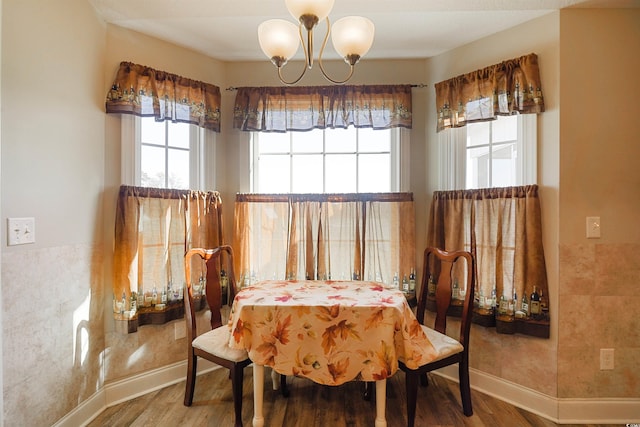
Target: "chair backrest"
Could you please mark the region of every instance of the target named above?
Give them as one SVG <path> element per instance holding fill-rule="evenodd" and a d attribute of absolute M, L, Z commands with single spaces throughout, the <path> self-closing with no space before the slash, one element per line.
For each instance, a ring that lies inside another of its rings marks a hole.
<path fill-rule="evenodd" d="M 446 334 L 447 314 L 452 304 L 460 306 L 461 310 L 459 342 L 466 348 L 468 341 L 473 309 L 475 286 L 475 264 L 474 259 L 470 252 L 464 251 L 445 251 L 438 248 L 428 247 L 424 253 L 424 264 L 422 282 L 416 315 L 419 322 L 424 325 L 425 310 L 428 302 L 432 302 L 435 298 L 435 324 L 434 329 L 441 333 Z M 464 292 L 464 298 L 457 297 L 454 302 L 453 293 L 455 281 L 458 286 L 457 292 Z M 436 281 L 435 295 L 429 295 L 429 279 Z"/>
<path fill-rule="evenodd" d="M 185 316 L 187 323 L 187 338 L 191 341 L 197 336 L 193 285 L 198 282 L 199 277 L 192 277 L 193 268 L 196 262 L 201 264 L 204 260 L 206 285 L 204 290 L 207 303 L 211 312 L 211 329 L 222 326 L 221 310 L 222 304 L 221 271 L 224 260 L 228 283 L 228 304 L 231 304 L 236 293 L 236 282 L 233 267 L 233 252 L 231 246 L 223 245 L 212 249 L 194 248 L 185 253 L 185 267 L 186 291 L 184 296 L 185 310 Z M 198 268 L 199 273 L 202 268 Z"/>

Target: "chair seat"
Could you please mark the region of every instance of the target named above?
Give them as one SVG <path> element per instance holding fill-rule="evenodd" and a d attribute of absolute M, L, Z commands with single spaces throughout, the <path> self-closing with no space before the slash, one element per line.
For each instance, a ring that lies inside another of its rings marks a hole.
<path fill-rule="evenodd" d="M 222 358 L 235 362 L 239 362 L 247 359 L 248 355 L 246 351 L 229 347 L 230 331 L 228 326 L 224 325 L 195 337 L 196 338 L 191 342 L 193 347 Z"/>
<path fill-rule="evenodd" d="M 422 325 L 421 326 L 424 332 L 436 351 L 437 356 L 431 363 L 445 358 L 458 353 L 461 353 L 464 349 L 461 343 L 454 339 L 448 336 L 426 326 Z"/>

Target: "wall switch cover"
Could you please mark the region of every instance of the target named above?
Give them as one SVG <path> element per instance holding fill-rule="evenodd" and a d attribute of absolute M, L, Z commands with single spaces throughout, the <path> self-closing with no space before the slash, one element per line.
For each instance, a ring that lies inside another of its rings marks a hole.
<path fill-rule="evenodd" d="M 7 218 L 7 242 L 9 246 L 26 244 L 35 243 L 35 220 L 32 216 L 27 218 Z"/>

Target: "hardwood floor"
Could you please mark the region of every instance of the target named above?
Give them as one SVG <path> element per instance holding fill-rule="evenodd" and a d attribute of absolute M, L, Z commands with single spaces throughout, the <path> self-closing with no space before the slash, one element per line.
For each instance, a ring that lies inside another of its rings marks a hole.
<path fill-rule="evenodd" d="M 107 426 L 212 426 L 233 426 L 233 407 L 230 382 L 227 370 L 220 369 L 197 377 L 193 406 L 189 407 L 183 405 L 185 381 L 106 409 L 90 423 L 88 427 Z M 288 377 L 290 396 L 286 398 L 271 388 L 270 376 L 265 374 L 268 382 L 265 386 L 264 409 L 265 427 L 373 427 L 375 417 L 375 396 L 369 403 L 362 398 L 363 383 L 353 382 L 337 387 L 319 385 L 305 379 Z M 551 427 L 557 424 L 476 391 L 472 390 L 474 416 L 466 417 L 462 414 L 458 384 L 438 376 L 430 375 L 430 387 L 419 389 L 416 427 L 428 426 L 517 427 Z M 406 427 L 406 408 L 404 390 L 404 374 L 400 371 L 387 382 L 387 401 L 386 410 L 388 427 Z M 248 366 L 245 371 L 243 410 L 243 426 L 251 426 L 253 411 L 252 368 Z M 590 425 L 594 427 L 605 427 L 605 425 Z"/>

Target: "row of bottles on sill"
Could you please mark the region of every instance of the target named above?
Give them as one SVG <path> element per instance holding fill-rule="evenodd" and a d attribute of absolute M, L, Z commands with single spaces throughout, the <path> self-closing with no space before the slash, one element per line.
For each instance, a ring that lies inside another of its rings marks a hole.
<path fill-rule="evenodd" d="M 526 292 L 519 299 L 515 290 L 511 298 L 508 298 L 504 295 L 502 295 L 497 307 L 497 314 L 502 317 L 521 319 L 548 320 L 548 302 L 542 290 L 538 290 L 537 286 L 533 286 L 532 292 L 528 297 Z"/>
<path fill-rule="evenodd" d="M 150 291 L 142 292 L 138 292 L 132 291 L 128 299 L 124 291 L 120 299 L 114 296 L 114 312 L 128 318 L 133 318 L 140 308 L 154 308 L 158 310 L 164 309 L 167 305 L 183 301 L 184 295 L 184 286 L 174 286 L 170 281 L 166 287 L 159 291 L 155 285 Z M 192 285 L 192 294 L 194 298 L 199 298 L 205 295 L 206 287 L 206 280 L 204 276 L 200 276 L 197 282 Z M 227 295 L 228 279 L 226 273 L 223 269 L 221 272 L 221 286 L 223 299 Z"/>
<path fill-rule="evenodd" d="M 393 279 L 393 288 L 398 290 L 402 290 L 403 293 L 408 294 L 415 293 L 416 285 L 416 278 L 415 269 L 411 267 L 410 271 L 409 276 L 403 274 L 402 283 L 400 280 L 398 272 L 395 273 Z"/>
<path fill-rule="evenodd" d="M 505 317 L 524 319 L 544 320 L 548 320 L 548 302 L 541 289 L 534 285 L 532 292 L 527 296 L 526 292 L 519 299 L 515 290 L 511 298 L 508 298 L 503 294 L 498 301 L 496 297 L 496 288 L 492 288 L 490 295 L 485 295 L 484 290 L 480 287 L 476 290 L 474 298 L 474 306 L 481 314 L 494 314 Z M 452 304 L 457 305 L 461 305 L 466 295 L 466 290 L 460 287 L 458 281 L 454 279 L 452 285 Z M 430 276 L 428 282 L 428 294 L 432 296 L 436 294 L 436 281 Z"/>

